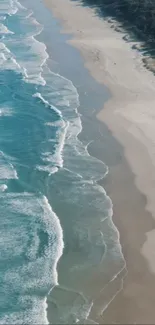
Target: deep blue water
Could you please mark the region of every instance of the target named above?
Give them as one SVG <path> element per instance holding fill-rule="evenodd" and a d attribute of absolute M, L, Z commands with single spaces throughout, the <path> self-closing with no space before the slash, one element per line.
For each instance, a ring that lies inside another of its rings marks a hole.
<path fill-rule="evenodd" d="M 57 263 L 63 252 L 62 267 L 60 262 L 60 279 L 62 280 L 61 272 L 66 274 L 65 262 L 70 250 L 73 254 L 78 250 L 81 256 L 74 260 L 74 266 L 76 270 L 82 266 L 82 272 L 76 274 L 77 283 L 82 282 L 82 274 L 87 273 L 92 265 L 96 267 L 104 257 L 105 275 L 109 274 L 108 282 L 121 268 L 124 262 L 122 257 L 118 234 L 111 221 L 112 211 L 112 203 L 103 188 L 96 184 L 108 171 L 108 167 L 103 163 L 89 155 L 87 149 L 77 138 L 82 129 L 81 119 L 78 113 L 79 97 L 76 89 L 71 81 L 51 71 L 46 63 L 48 56 L 45 44 L 37 41 L 35 37 L 40 33 L 44 27 L 35 18 L 32 11 L 24 7 L 15 0 L 1 0 L 0 5 L 0 226 L 0 324 L 43 324 L 48 323 L 46 312 L 46 298 L 48 293 L 58 282 Z M 80 284 L 74 285 L 71 275 L 70 282 L 75 291 Z M 112 272 L 111 265 L 109 261 L 115 261 L 116 267 Z M 93 297 L 90 291 L 86 298 L 90 302 Z M 88 263 L 82 262 L 88 259 Z"/>

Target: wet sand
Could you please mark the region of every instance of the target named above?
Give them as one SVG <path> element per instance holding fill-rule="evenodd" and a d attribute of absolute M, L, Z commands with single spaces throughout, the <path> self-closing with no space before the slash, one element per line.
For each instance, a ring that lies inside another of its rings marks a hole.
<path fill-rule="evenodd" d="M 113 220 L 120 233 L 120 239 L 127 265 L 128 273 L 124 280 L 123 288 L 100 317 L 96 321 L 102 323 L 119 323 L 132 324 L 136 323 L 145 324 L 155 324 L 155 310 L 154 306 L 155 296 L 155 227 L 154 175 L 155 165 L 155 130 L 154 126 L 155 114 L 155 78 L 150 71 L 146 70 L 142 65 L 142 58 L 138 51 L 131 48 L 133 44 L 125 42 L 123 38 L 124 34 L 115 31 L 110 24 L 97 16 L 94 10 L 83 6 L 80 2 L 68 0 L 44 0 L 56 17 L 62 21 L 63 32 L 72 34 L 73 38 L 69 42 L 80 50 L 85 60 L 85 64 L 95 79 L 109 88 L 112 96 L 97 117 L 106 124 L 114 136 L 124 148 L 124 154 L 115 165 L 107 161 L 110 168 L 109 175 L 103 182 L 108 194 L 112 199 L 114 207 Z M 98 297 L 98 305 L 102 304 L 104 297 Z M 92 308 L 92 318 L 94 313 Z"/>

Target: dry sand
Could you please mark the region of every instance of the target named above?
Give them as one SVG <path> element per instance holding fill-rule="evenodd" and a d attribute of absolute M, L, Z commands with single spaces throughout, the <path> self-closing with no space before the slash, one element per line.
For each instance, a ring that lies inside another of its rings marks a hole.
<path fill-rule="evenodd" d="M 112 199 L 114 206 L 114 221 L 120 232 L 120 238 L 127 264 L 128 270 L 128 274 L 124 281 L 124 289 L 117 296 L 100 318 L 100 323 L 155 324 L 155 224 L 155 103 L 155 78 L 151 72 L 145 69 L 142 65 L 142 58 L 138 51 L 131 48 L 133 43 L 124 42 L 123 37 L 125 34 L 118 32 L 112 27 L 110 23 L 99 17 L 95 14 L 95 10 L 87 7 L 83 7 L 80 1 L 62 0 L 45 0 L 46 3 L 56 17 L 62 20 L 63 32 L 71 33 L 73 37 L 70 43 L 81 51 L 85 60 L 85 65 L 97 81 L 106 85 L 110 89 L 112 96 L 98 116 L 100 120 L 104 121 L 112 132 L 115 138 L 123 145 L 125 157 L 118 166 L 111 168 L 106 186 L 107 191 Z"/>

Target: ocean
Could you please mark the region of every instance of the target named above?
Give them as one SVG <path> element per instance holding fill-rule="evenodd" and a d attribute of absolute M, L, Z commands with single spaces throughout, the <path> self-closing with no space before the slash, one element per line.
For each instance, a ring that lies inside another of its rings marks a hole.
<path fill-rule="evenodd" d="M 64 76 L 54 71 L 48 62 L 51 54 L 47 50 L 47 40 L 40 42 L 38 38 L 46 27 L 37 17 L 29 4 L 27 9 L 22 3 L 15 0 L 1 0 L 0 5 L 0 220 L 1 224 L 0 237 L 0 324 L 49 324 L 47 309 L 50 309 L 50 323 L 77 323 L 89 318 L 95 300 L 104 288 L 111 284 L 124 267 L 124 260 L 119 240 L 119 234 L 112 221 L 112 203 L 105 191 L 97 182 L 108 174 L 108 167 L 105 163 L 90 155 L 88 151 L 88 143 L 82 142 L 79 138 L 82 128 L 81 114 L 78 109 L 80 105 L 80 95 L 73 82 Z M 106 307 L 117 293 L 110 289 L 103 301 Z M 32 6 L 43 8 L 43 3 L 38 4 L 35 0 Z M 47 304 L 47 299 L 50 295 L 51 306 Z M 98 281 L 94 281 L 97 274 Z M 53 23 L 51 15 L 51 28 Z"/>

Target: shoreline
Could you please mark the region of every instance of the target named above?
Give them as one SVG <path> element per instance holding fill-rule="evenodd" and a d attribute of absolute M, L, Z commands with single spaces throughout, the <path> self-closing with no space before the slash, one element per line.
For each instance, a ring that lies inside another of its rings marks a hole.
<path fill-rule="evenodd" d="M 53 14 L 63 22 L 64 30 L 65 33 L 75 35 L 68 43 L 78 48 L 83 55 L 86 66 L 93 76 L 99 83 L 104 84 L 111 90 L 112 98 L 106 102 L 104 108 L 97 116 L 100 120 L 104 122 L 112 132 L 114 136 L 124 148 L 125 157 L 129 165 L 130 173 L 126 166 L 123 157 L 120 164 L 111 168 L 104 187 L 109 195 L 112 199 L 114 206 L 114 213 L 113 220 L 119 231 L 124 254 L 127 264 L 128 274 L 124 282 L 124 288 L 113 301 L 101 317 L 100 323 L 150 323 L 154 324 L 155 316 L 153 301 L 155 297 L 154 275 L 155 271 L 155 266 L 153 248 L 155 243 L 154 234 L 155 223 L 151 215 L 155 218 L 154 195 L 153 185 L 154 181 L 153 176 L 155 161 L 153 148 L 155 136 L 153 133 L 153 108 L 155 99 L 153 94 L 155 82 L 154 76 L 142 66 L 140 53 L 138 51 L 131 49 L 131 43 L 127 43 L 122 39 L 123 33 L 119 33 L 111 29 L 109 24 L 98 17 L 93 16 L 93 9 L 82 7 L 82 5 L 77 6 L 77 2 L 73 2 L 66 0 L 63 5 L 61 0 L 45 0 Z M 129 188 L 123 182 L 132 183 Z M 134 185 L 136 185 L 135 190 L 135 197 L 133 194 Z M 105 44 L 101 43 L 102 38 Z M 123 72 L 121 68 L 123 62 Z M 126 199 L 128 194 L 129 200 Z"/>

